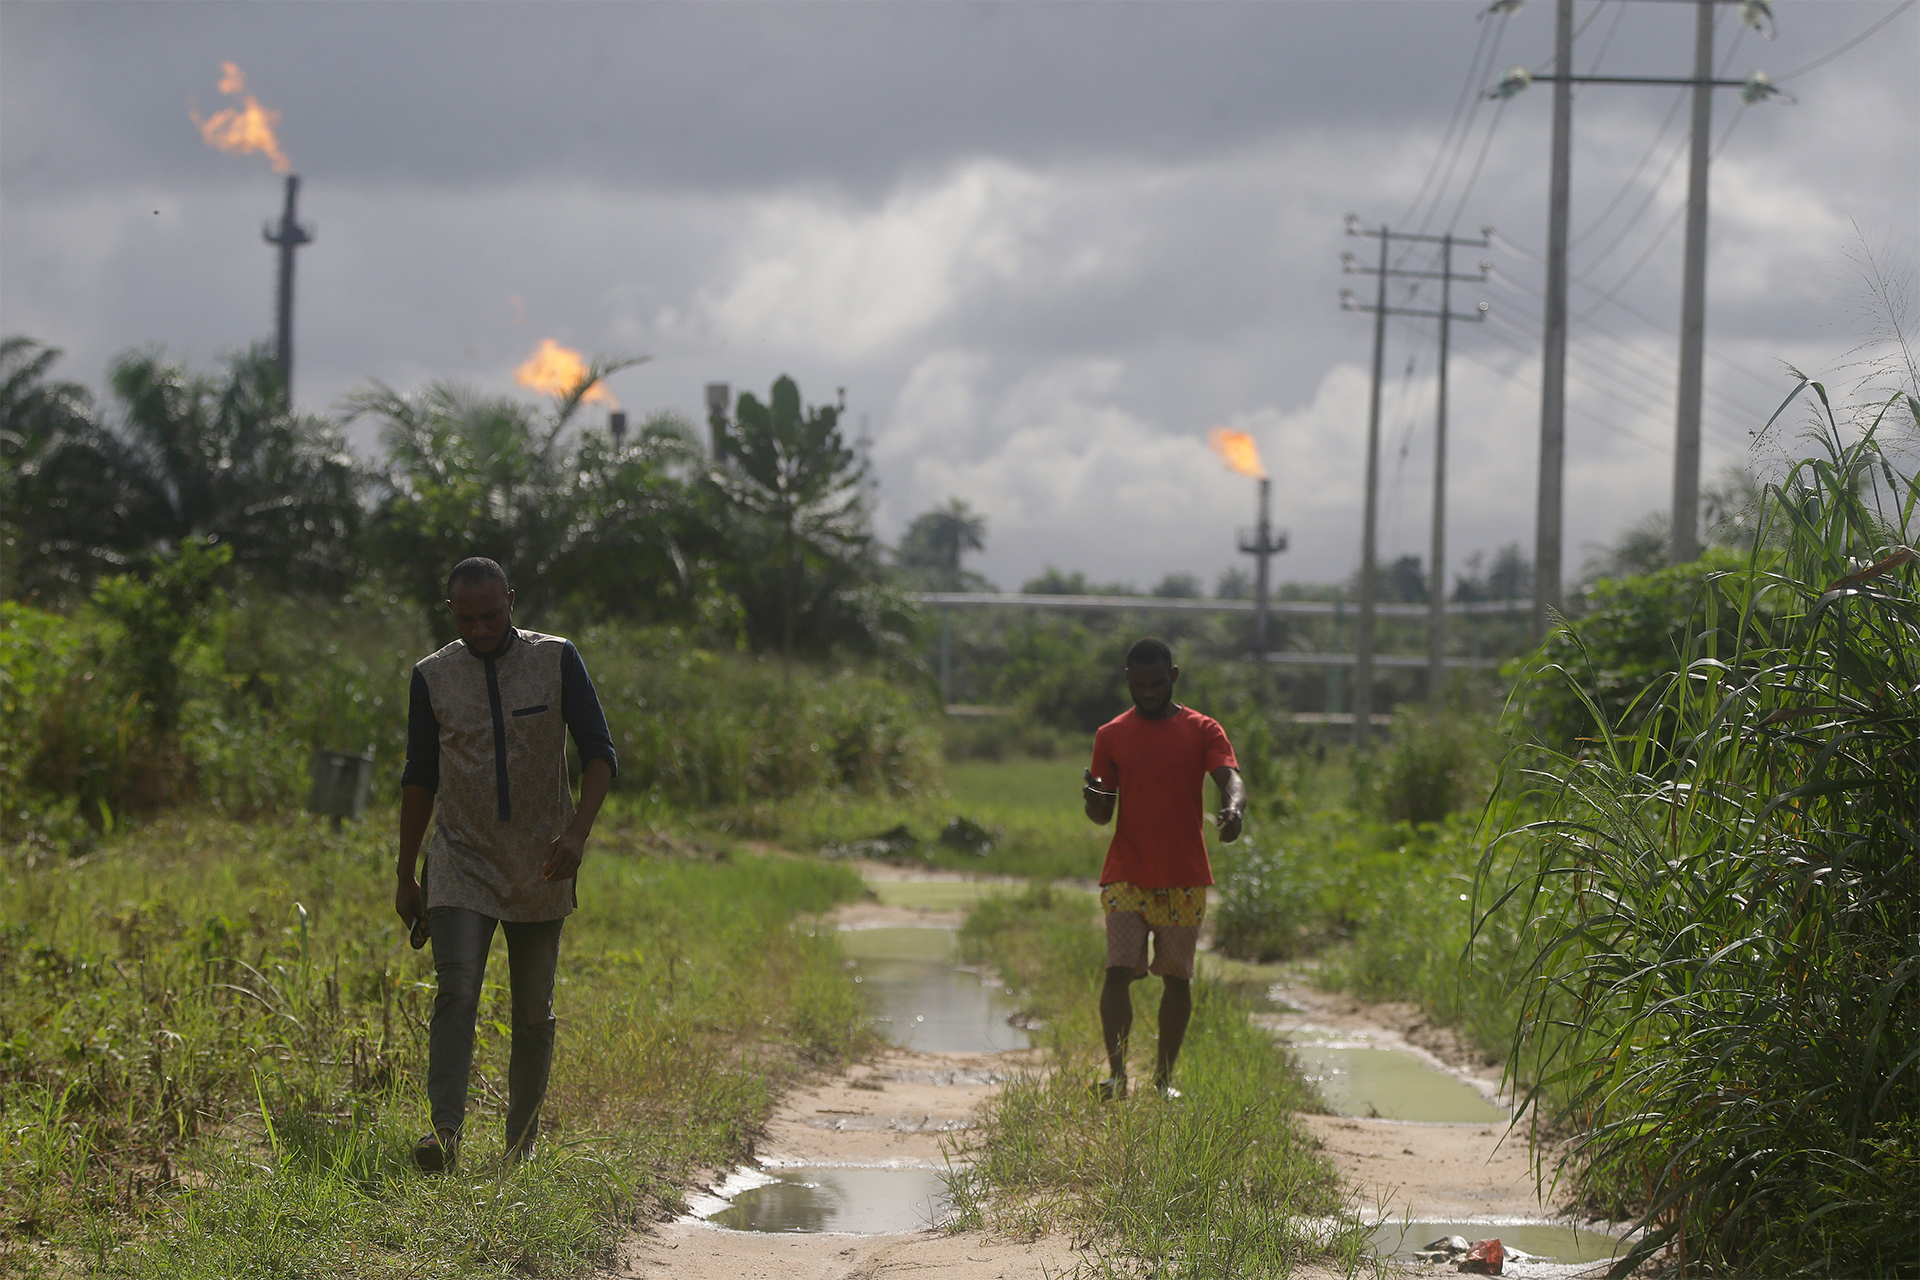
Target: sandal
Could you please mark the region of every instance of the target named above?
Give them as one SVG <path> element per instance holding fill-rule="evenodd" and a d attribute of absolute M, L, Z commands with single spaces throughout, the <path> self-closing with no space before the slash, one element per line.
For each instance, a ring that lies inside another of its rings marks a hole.
<path fill-rule="evenodd" d="M 413 1147 L 413 1157 L 417 1167 L 424 1173 L 438 1173 L 451 1170 L 457 1162 L 459 1140 L 456 1132 L 449 1129 L 440 1129 L 421 1138 Z"/>
<path fill-rule="evenodd" d="M 1126 1099 L 1128 1092 L 1128 1082 L 1126 1076 L 1115 1076 L 1098 1082 L 1091 1089 L 1100 1102 L 1108 1102 Z"/>

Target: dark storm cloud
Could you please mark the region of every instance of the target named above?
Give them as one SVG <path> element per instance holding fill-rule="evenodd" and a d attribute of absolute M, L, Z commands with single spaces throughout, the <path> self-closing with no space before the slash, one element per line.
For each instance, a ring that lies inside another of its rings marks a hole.
<path fill-rule="evenodd" d="M 190 101 L 212 106 L 220 60 L 237 61 L 264 105 L 283 112 L 282 138 L 298 169 L 338 181 L 457 184 L 575 175 L 612 185 L 717 189 L 826 181 L 874 191 L 907 172 L 982 153 L 1034 164 L 1095 154 L 1186 158 L 1285 130 L 1400 125 L 1454 87 L 1478 32 L 1468 6 L 1260 5 L 263 4 L 7 5 L 5 113 L 33 126 L 8 128 L 1 175 L 7 183 L 79 185 L 210 176 L 222 165 L 182 123 Z M 111 74 L 72 75 L 76 67 L 112 68 Z"/>
<path fill-rule="evenodd" d="M 1283 575 L 1326 580 L 1352 568 L 1370 324 L 1339 309 L 1340 259 L 1344 211 L 1399 226 L 1434 158 L 1458 157 L 1429 227 L 1498 225 L 1497 281 L 1455 295 L 1494 302 L 1493 321 L 1455 332 L 1453 542 L 1463 551 L 1531 539 L 1540 277 L 1549 91 L 1478 109 L 1465 146 L 1441 147 L 1478 42 L 1495 34 L 1474 3 L 1040 5 L 0 4 L 0 326 L 67 347 L 62 373 L 97 384 L 113 353 L 157 342 L 200 365 L 267 331 L 273 266 L 258 225 L 278 208 L 278 184 L 261 156 L 226 157 L 203 145 L 186 113 L 219 107 L 219 63 L 236 61 L 279 126 L 320 238 L 301 254 L 296 392 L 318 409 L 374 376 L 406 389 L 442 377 L 500 390 L 537 338 L 656 357 L 614 381 L 629 408 L 675 407 L 697 417 L 706 380 L 759 389 L 786 371 L 816 400 L 840 386 L 874 443 L 883 536 L 946 496 L 965 497 L 992 520 L 984 571 L 1011 586 L 1049 562 L 1148 584 L 1168 570 L 1217 571 L 1251 492 L 1205 452 L 1204 428 L 1221 421 L 1256 433 L 1295 538 Z M 1872 41 L 1791 85 L 1802 101 L 1748 109 L 1715 165 L 1708 369 L 1709 472 L 1744 452 L 1746 426 L 1772 408 L 1778 358 L 1818 367 L 1858 340 L 1851 244 L 1912 241 L 1920 110 L 1908 94 L 1917 13 Z M 1661 504 L 1670 449 L 1679 234 L 1667 230 L 1684 193 L 1684 112 L 1654 145 L 1676 91 L 1599 86 L 1576 95 L 1574 185 L 1576 314 L 1653 250 L 1613 305 L 1573 328 L 1568 451 L 1569 554 Z M 1431 327 L 1390 326 L 1383 548 L 1420 551 L 1432 404 Z M 1681 74 L 1688 68 L 1690 5 L 1580 2 L 1580 69 Z M 1884 4 L 1778 3 L 1779 42 L 1720 33 L 1730 73 L 1803 66 L 1891 10 Z M 1478 79 L 1547 60 L 1553 8 L 1533 3 L 1510 19 Z M 1716 134 L 1735 117 L 1734 94 L 1716 94 Z"/>

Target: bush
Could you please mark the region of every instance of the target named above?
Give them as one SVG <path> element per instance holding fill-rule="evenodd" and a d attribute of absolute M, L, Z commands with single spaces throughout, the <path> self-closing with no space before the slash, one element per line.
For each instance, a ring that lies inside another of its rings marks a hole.
<path fill-rule="evenodd" d="M 1507 834 L 1482 867 L 1483 925 L 1534 936 L 1541 945 L 1518 950 L 1512 981 L 1525 1000 L 1511 1041 L 1563 1123 L 1579 1130 L 1572 1152 L 1578 1184 L 1607 1208 L 1636 1205 L 1649 1228 L 1634 1257 L 1671 1244 L 1708 1267 L 1747 1274 L 1912 1274 L 1920 1241 L 1920 913 L 1920 586 L 1915 567 L 1920 476 L 1898 474 L 1875 440 L 1881 417 L 1850 447 L 1829 413 L 1825 456 L 1802 463 L 1769 492 L 1762 523 L 1784 530 L 1785 552 L 1745 580 L 1706 584 L 1747 606 L 1685 646 L 1679 675 L 1649 694 L 1643 710 L 1618 732 L 1603 691 L 1569 680 L 1592 720 L 1583 752 L 1543 750 L 1512 776 L 1498 818 Z M 1920 422 L 1920 403 L 1905 395 L 1885 407 Z"/>

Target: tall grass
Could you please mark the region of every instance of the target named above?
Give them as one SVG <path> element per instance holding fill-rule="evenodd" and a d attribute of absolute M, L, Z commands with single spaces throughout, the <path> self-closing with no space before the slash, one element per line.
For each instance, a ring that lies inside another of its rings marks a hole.
<path fill-rule="evenodd" d="M 958 1228 L 985 1226 L 1012 1232 L 1068 1231 L 1088 1244 L 1081 1275 L 1284 1276 L 1302 1264 L 1332 1255 L 1351 1269 L 1367 1239 L 1357 1227 L 1328 1225 L 1345 1208 L 1333 1170 L 1292 1113 L 1318 1105 L 1282 1048 L 1249 1020 L 1247 1006 L 1226 987 L 1202 980 L 1194 986 L 1194 1012 L 1176 1078 L 1186 1097 L 1168 1102 L 1149 1089 L 1123 1103 L 1099 1104 L 1088 1086 L 1106 1073 L 1096 1010 L 1104 949 L 1085 896 L 1038 886 L 1017 897 L 988 898 L 978 905 L 960 933 L 963 955 L 994 966 L 1020 990 L 1031 1014 L 1041 1020 L 1047 1064 L 1008 1083 L 985 1104 L 980 1125 L 951 1176 Z M 1159 981 L 1136 985 L 1135 1079 L 1143 1079 L 1152 1056 Z"/>
<path fill-rule="evenodd" d="M 241 824 L 203 815 L 173 817 L 109 840 L 83 862 L 6 863 L 0 894 L 0 1270 L 32 1275 L 239 1276 L 564 1275 L 603 1260 L 624 1225 L 672 1206 L 692 1173 L 742 1157 L 782 1077 L 803 1064 L 856 1052 L 867 1040 L 865 1010 L 830 939 L 790 927 L 791 918 L 861 892 L 846 869 L 784 858 L 689 860 L 637 856 L 606 822 L 582 869 L 581 908 L 566 925 L 555 1005 L 561 1027 L 540 1160 L 518 1171 L 499 1162 L 509 1008 L 500 945 L 482 1004 L 468 1140 L 459 1175 L 429 1180 L 412 1171 L 408 1148 L 427 1124 L 422 1084 L 432 987 L 430 953 L 410 951 L 387 902 L 391 846 L 386 822 L 333 833 L 313 821 Z"/>
<path fill-rule="evenodd" d="M 291 811 L 306 799 L 308 760 L 315 749 L 370 752 L 376 760 L 375 798 L 395 797 L 405 748 L 407 677 L 413 663 L 439 644 L 416 612 L 374 585 L 336 601 L 248 598 L 210 603 L 173 645 L 164 680 L 178 706 L 167 727 L 157 723 L 150 689 L 157 666 L 110 611 L 87 605 L 62 614 L 0 601 L 0 837 L 28 838 L 47 851 L 85 852 L 101 829 L 125 818 L 197 802 L 239 817 Z M 634 803 L 678 809 L 786 797 L 823 788 L 861 794 L 907 794 L 927 790 L 938 775 L 938 745 L 927 698 L 872 671 L 763 662 L 677 628 L 603 624 L 575 635 L 598 688 L 622 763 L 614 791 Z"/>
<path fill-rule="evenodd" d="M 1578 752 L 1541 750 L 1510 774 L 1496 818 L 1505 835 L 1482 864 L 1483 925 L 1535 940 L 1514 975 L 1526 1002 L 1513 1034 L 1513 1063 L 1535 1081 L 1533 1096 L 1574 1133 L 1568 1173 L 1589 1196 L 1614 1209 L 1635 1206 L 1649 1230 L 1616 1273 L 1667 1247 L 1686 1265 L 1742 1274 L 1920 1275 L 1920 598 L 1916 585 L 1916 480 L 1879 441 L 1900 416 L 1920 425 L 1920 403 L 1902 393 L 1872 413 L 1856 443 L 1846 444 L 1822 386 L 1808 383 L 1820 399 L 1822 451 L 1768 490 L 1758 550 L 1744 569 L 1711 584 L 1736 616 L 1713 618 L 1689 638 L 1680 674 L 1652 688 L 1617 721 L 1605 714 L 1577 668 L 1560 671 L 1593 715 L 1591 737 Z"/>

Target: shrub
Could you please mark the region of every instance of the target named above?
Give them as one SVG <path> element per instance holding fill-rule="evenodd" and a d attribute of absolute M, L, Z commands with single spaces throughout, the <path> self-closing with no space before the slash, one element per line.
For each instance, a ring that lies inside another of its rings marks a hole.
<path fill-rule="evenodd" d="M 1824 456 L 1804 462 L 1769 492 L 1761 527 L 1783 530 L 1784 552 L 1742 581 L 1707 584 L 1746 604 L 1734 617 L 1688 638 L 1679 675 L 1658 688 L 1622 731 L 1602 695 L 1569 672 L 1569 695 L 1588 711 L 1591 739 L 1580 754 L 1544 749 L 1509 777 L 1499 824 L 1508 833 L 1482 866 L 1483 925 L 1533 934 L 1542 945 L 1519 951 L 1513 979 L 1525 1000 L 1511 1043 L 1539 1080 L 1534 1093 L 1579 1133 L 1571 1152 L 1578 1184 L 1610 1208 L 1635 1203 L 1650 1228 L 1622 1267 L 1670 1243 L 1686 1258 L 1738 1273 L 1910 1274 L 1920 1240 L 1920 952 L 1920 591 L 1914 550 L 1920 476 L 1898 474 L 1876 438 L 1889 410 L 1920 420 L 1920 403 L 1901 395 L 1880 411 L 1857 443 L 1845 446 L 1829 409 Z"/>

